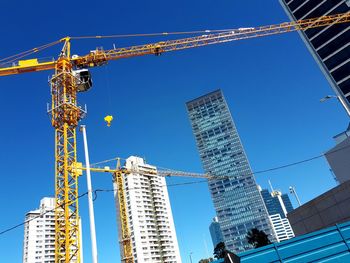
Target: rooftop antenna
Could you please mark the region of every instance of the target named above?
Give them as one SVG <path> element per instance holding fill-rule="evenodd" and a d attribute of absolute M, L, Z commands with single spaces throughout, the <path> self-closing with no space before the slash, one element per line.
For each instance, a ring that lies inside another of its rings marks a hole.
<path fill-rule="evenodd" d="M 269 185 L 271 189 L 271 192 L 275 192 L 274 191 L 272 184 L 270 180 L 268 180 Z"/>
<path fill-rule="evenodd" d="M 204 233 L 203 235 L 203 239 L 206 251 L 207 258 L 210 258 L 210 255 L 209 254 L 207 242 Z"/>

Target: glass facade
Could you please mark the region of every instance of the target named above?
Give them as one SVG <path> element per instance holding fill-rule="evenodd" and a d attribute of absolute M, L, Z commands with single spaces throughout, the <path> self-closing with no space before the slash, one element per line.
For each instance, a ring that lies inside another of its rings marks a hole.
<path fill-rule="evenodd" d="M 344 23 L 342 24 L 332 25 L 325 27 L 309 29 L 300 33 L 303 39 L 329 81 L 335 92 L 342 99 L 349 112 L 350 108 L 350 23 Z M 296 20 L 312 18 L 321 16 L 350 12 L 350 0 L 279 0 L 292 20 Z"/>
<path fill-rule="evenodd" d="M 273 234 L 267 211 L 257 186 L 241 142 L 233 120 L 221 90 L 217 90 L 208 94 L 186 103 L 189 116 L 197 146 L 204 169 L 208 173 L 219 176 L 226 176 L 229 178 L 222 180 L 213 180 L 209 181 L 209 187 L 224 241 L 228 249 L 237 252 L 241 252 L 251 248 L 246 239 L 246 235 L 248 231 L 255 227 L 268 233 L 270 239 L 274 240 Z"/>
<path fill-rule="evenodd" d="M 273 197 L 267 189 L 263 189 L 261 192 L 261 194 L 265 203 L 266 207 L 268 211 L 269 215 L 280 214 L 283 219 L 285 216 L 281 205 L 277 197 Z"/>
<path fill-rule="evenodd" d="M 289 198 L 288 194 L 283 194 L 283 195 L 279 192 L 273 192 L 276 193 L 274 196 L 266 189 L 262 189 L 264 190 L 261 190 L 261 194 L 265 203 L 267 209 L 270 216 L 271 215 L 280 214 L 281 218 L 285 218 L 286 216 L 283 210 L 281 202 L 283 202 L 283 204 L 285 208 L 287 213 L 291 212 L 294 209 Z M 280 200 L 278 195 L 280 195 L 281 199 Z"/>
<path fill-rule="evenodd" d="M 218 224 L 218 219 L 216 216 L 211 223 L 209 227 L 209 229 L 212 241 L 214 248 L 215 248 L 217 244 L 224 241 L 222 235 L 219 223 Z"/>
<path fill-rule="evenodd" d="M 283 194 L 282 197 L 283 202 L 287 211 L 287 213 L 288 213 L 294 210 L 293 206 L 288 195 L 289 194 Z"/>

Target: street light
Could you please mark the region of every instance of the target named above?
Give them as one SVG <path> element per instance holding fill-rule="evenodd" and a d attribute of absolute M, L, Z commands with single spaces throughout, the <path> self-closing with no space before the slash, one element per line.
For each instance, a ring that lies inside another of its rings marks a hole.
<path fill-rule="evenodd" d="M 300 207 L 301 205 L 301 203 L 299 198 L 296 192 L 295 187 L 291 186 L 290 185 L 289 190 L 290 194 L 294 194 L 299 205 Z"/>
<path fill-rule="evenodd" d="M 189 255 L 190 259 L 190 263 L 192 263 L 192 256 L 190 256 L 194 253 L 192 252 L 191 251 Z"/>
<path fill-rule="evenodd" d="M 340 96 L 332 95 L 328 95 L 323 98 L 319 100 L 321 101 L 319 102 L 324 102 L 328 100 L 329 99 L 336 98 L 341 104 L 345 110 L 349 117 L 350 117 L 350 110 L 349 108 L 344 101 Z"/>
<path fill-rule="evenodd" d="M 81 125 L 79 130 L 83 133 L 84 149 L 85 153 L 86 171 L 87 184 L 88 192 L 89 215 L 90 223 L 90 229 L 92 253 L 92 261 L 93 263 L 97 263 L 98 261 L 97 249 L 96 234 L 95 226 L 94 211 L 93 203 L 91 179 L 90 168 L 89 156 L 88 145 L 87 140 L 86 129 L 85 125 Z"/>

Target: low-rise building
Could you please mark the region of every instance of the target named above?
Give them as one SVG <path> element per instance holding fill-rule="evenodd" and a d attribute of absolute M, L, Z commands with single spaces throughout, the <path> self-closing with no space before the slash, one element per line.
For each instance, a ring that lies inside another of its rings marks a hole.
<path fill-rule="evenodd" d="M 303 235 L 315 231 L 344 222 L 349 221 L 350 219 L 350 181 L 347 181 L 339 185 L 297 208 L 288 214 L 288 218 L 296 236 Z"/>

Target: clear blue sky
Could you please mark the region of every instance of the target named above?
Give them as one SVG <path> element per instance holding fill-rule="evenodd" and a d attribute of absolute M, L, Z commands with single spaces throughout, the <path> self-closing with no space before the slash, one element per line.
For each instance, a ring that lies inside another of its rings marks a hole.
<path fill-rule="evenodd" d="M 89 114 L 83 122 L 87 125 L 91 163 L 119 156 L 139 155 L 146 158 L 150 164 L 187 171 L 203 172 L 185 108 L 185 102 L 218 88 L 222 89 L 228 102 L 253 170 L 256 171 L 308 158 L 324 152 L 333 146 L 332 137 L 346 128 L 348 119 L 337 101 L 319 103 L 319 99 L 333 91 L 296 32 L 281 35 L 170 53 L 157 57 L 153 56 L 134 58 L 112 62 L 106 67 L 93 69 L 94 87 L 88 93 L 80 94 L 80 104 L 88 104 Z M 248 27 L 288 21 L 278 1 L 237 1 L 179 0 L 175 2 L 157 1 L 63 1 L 58 2 L 44 1 L 4 1 L 1 8 L 1 29 L 0 58 L 5 57 L 66 36 L 161 32 Z M 0 78 L 1 95 L 0 112 L 1 127 L 0 156 L 1 171 L 0 212 L 0 231 L 23 221 L 27 211 L 37 208 L 42 197 L 54 195 L 54 133 L 46 112 L 46 103 L 51 100 L 47 82 L 49 71 Z M 189 253 L 193 251 L 193 263 L 206 256 L 205 239 L 211 255 L 212 247 L 208 227 L 214 212 L 206 183 L 168 188 L 183 262 L 189 262 Z M 275 187 L 285 192 L 291 184 L 295 186 L 303 203 L 335 185 L 325 160 L 320 159 L 314 162 L 257 176 L 258 183 L 265 187 L 269 178 Z M 112 193 L 100 193 L 95 203 L 98 245 L 100 262 L 119 262 L 115 208 Z M 22 262 L 23 227 L 0 236 L 1 262 Z M 73 42 L 73 53 L 84 54 L 99 45 L 110 49 L 113 43 L 122 46 L 150 42 L 155 39 L 140 38 L 136 39 Z M 84 263 L 91 263 L 87 205 L 87 198 L 81 198 L 80 207 L 83 223 Z M 112 189 L 111 178 L 108 174 L 93 174 L 93 187 L 103 189 Z M 111 113 L 115 119 L 111 128 L 104 126 L 103 117 Z M 79 159 L 83 161 L 82 137 L 78 134 Z M 195 179 L 170 178 L 167 183 L 189 182 Z M 80 193 L 86 192 L 85 177 L 81 177 Z M 58 50 L 54 49 L 44 55 L 56 56 Z"/>

